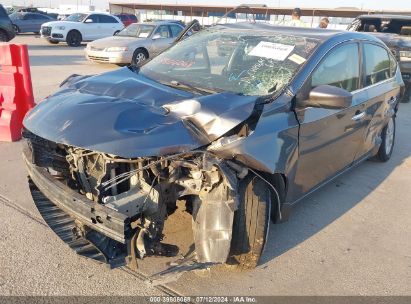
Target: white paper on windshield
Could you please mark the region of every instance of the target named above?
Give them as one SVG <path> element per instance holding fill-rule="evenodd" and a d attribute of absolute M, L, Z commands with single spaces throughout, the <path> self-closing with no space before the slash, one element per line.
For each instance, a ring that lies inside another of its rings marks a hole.
<path fill-rule="evenodd" d="M 139 36 L 141 38 L 147 38 L 149 35 L 149 33 L 140 33 Z"/>
<path fill-rule="evenodd" d="M 297 54 L 294 54 L 287 58 L 290 60 L 300 65 L 306 61 L 306 59 L 301 56 Z"/>
<path fill-rule="evenodd" d="M 293 50 L 295 46 L 276 43 L 269 42 L 265 41 L 261 41 L 257 46 L 253 48 L 249 54 L 251 56 L 255 56 L 267 58 L 276 60 L 280 61 L 284 61 Z"/>

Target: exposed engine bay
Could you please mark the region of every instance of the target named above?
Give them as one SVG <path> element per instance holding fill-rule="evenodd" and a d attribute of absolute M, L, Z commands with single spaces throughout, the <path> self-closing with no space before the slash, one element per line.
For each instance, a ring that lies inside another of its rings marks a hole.
<path fill-rule="evenodd" d="M 37 166 L 45 168 L 52 177 L 96 204 L 106 207 L 128 218 L 131 232 L 124 239 L 125 244 L 104 236 L 95 231 L 93 225 L 85 225 L 78 221 L 73 232 L 76 237 L 88 239 L 102 251 L 108 263 L 113 267 L 126 264 L 137 267 L 136 258 L 142 259 L 148 256 L 158 256 L 175 257 L 179 252 L 177 245 L 162 243 L 164 224 L 168 217 L 175 212 L 177 199 L 185 202 L 185 208 L 192 216 L 192 228 L 195 248 L 194 261 L 200 265 L 208 265 L 226 262 L 230 252 L 234 212 L 239 204 L 238 180 L 244 178 L 248 173 L 247 169 L 233 162 L 220 159 L 209 152 L 200 150 L 161 157 L 144 157 L 132 159 L 126 159 L 107 154 L 54 143 L 43 139 L 25 130 L 24 136 L 27 140 L 33 163 Z M 101 216 L 90 218 L 93 224 L 102 224 L 108 219 Z"/>

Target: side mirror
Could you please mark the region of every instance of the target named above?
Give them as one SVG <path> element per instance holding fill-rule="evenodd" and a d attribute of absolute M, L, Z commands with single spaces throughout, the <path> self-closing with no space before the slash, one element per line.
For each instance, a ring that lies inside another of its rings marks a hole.
<path fill-rule="evenodd" d="M 311 90 L 309 95 L 309 99 L 303 102 L 303 107 L 314 107 L 330 109 L 343 109 L 349 107 L 352 103 L 353 95 L 349 92 L 344 89 L 339 88 L 334 86 L 326 85 L 321 85 Z"/>
<path fill-rule="evenodd" d="M 90 19 L 86 19 L 85 22 L 86 23 L 93 23 L 93 20 L 89 18 Z"/>
<path fill-rule="evenodd" d="M 153 40 L 160 39 L 163 37 L 158 33 L 157 33 L 155 34 L 154 34 L 152 38 Z"/>

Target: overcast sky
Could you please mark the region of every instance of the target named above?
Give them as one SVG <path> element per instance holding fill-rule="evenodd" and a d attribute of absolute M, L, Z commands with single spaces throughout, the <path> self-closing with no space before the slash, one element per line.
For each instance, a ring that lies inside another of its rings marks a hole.
<path fill-rule="evenodd" d="M 242 1 L 230 0 L 221 0 L 217 1 L 213 0 L 201 0 L 199 1 L 189 0 L 114 0 L 110 2 L 152 3 L 176 4 L 189 4 L 228 5 L 233 5 L 245 3 L 261 3 L 271 7 L 279 6 L 284 7 L 334 8 L 335 7 L 354 7 L 368 9 L 378 9 L 382 10 L 397 9 L 411 10 L 411 0 L 391 0 L 387 1 L 377 0 L 337 0 L 333 1 L 325 0 L 281 0 L 259 1 L 254 1 L 246 0 Z M 86 5 L 90 4 L 94 5 L 99 9 L 103 9 L 108 8 L 109 0 L 0 0 L 0 3 L 4 5 L 31 5 L 39 7 L 58 7 L 59 4 L 81 4 Z"/>

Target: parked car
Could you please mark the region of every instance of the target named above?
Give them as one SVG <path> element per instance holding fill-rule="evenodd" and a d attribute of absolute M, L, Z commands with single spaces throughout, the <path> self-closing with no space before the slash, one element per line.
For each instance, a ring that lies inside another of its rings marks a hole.
<path fill-rule="evenodd" d="M 134 23 L 124 29 L 115 36 L 102 39 L 96 40 L 88 44 L 86 50 L 86 56 L 89 60 L 102 63 L 127 64 L 140 65 L 146 60 L 155 56 L 171 45 L 184 28 L 179 24 L 168 22 L 155 22 L 153 23 Z"/>
<path fill-rule="evenodd" d="M 392 15 L 376 14 L 374 15 L 363 15 L 358 17 L 349 25 L 348 30 L 353 31 L 366 32 L 374 35 L 386 43 L 396 57 L 400 64 L 400 69 L 402 73 L 402 77 L 406 84 L 404 98 L 402 99 L 406 102 L 410 102 L 411 80 L 411 16 L 399 15 Z"/>
<path fill-rule="evenodd" d="M 0 3 L 0 42 L 7 42 L 14 38 L 15 34 L 12 23 L 9 17 L 9 16 L 3 6 Z"/>
<path fill-rule="evenodd" d="M 13 7 L 9 6 L 4 6 L 5 9 L 8 15 L 9 15 L 15 12 L 15 9 Z"/>
<path fill-rule="evenodd" d="M 244 269 L 256 266 L 266 243 L 270 217 L 273 222 L 285 221 L 294 204 L 349 169 L 370 158 L 384 162 L 389 160 L 394 149 L 398 100 L 403 83 L 397 61 L 385 44 L 371 35 L 353 32 L 300 28 L 277 27 L 261 23 L 238 23 L 214 26 L 180 41 L 140 67 L 126 67 L 95 76 L 73 76 L 64 81 L 60 90 L 37 105 L 24 119 L 25 157 L 33 199 L 44 219 L 59 236 L 81 255 L 107 262 L 113 267 L 127 264 L 135 268 L 137 259 L 155 255 L 177 256 L 177 245 L 162 243 L 164 223 L 177 207 L 176 200 L 185 202 L 184 210 L 192 215 L 194 255 L 178 263 L 176 271 L 228 262 Z M 221 57 L 218 53 L 218 45 L 225 42 L 237 45 Z"/>
<path fill-rule="evenodd" d="M 17 33 L 26 33 L 28 32 L 39 33 L 42 25 L 47 22 L 56 20 L 47 15 L 38 13 L 24 13 L 16 12 L 9 16 L 13 24 L 14 31 Z"/>
<path fill-rule="evenodd" d="M 131 14 L 122 13 L 120 14 L 115 14 L 115 16 L 119 18 L 121 20 L 125 27 L 126 27 L 133 23 L 137 23 L 138 21 L 137 17 L 135 15 Z"/>
<path fill-rule="evenodd" d="M 92 41 L 98 39 L 114 35 L 120 32 L 124 26 L 118 18 L 109 14 L 103 13 L 75 13 L 60 21 L 49 22 L 42 25 L 41 32 L 41 36 L 49 42 L 53 44 L 57 44 L 60 42 L 67 42 L 68 45 L 74 47 L 80 46 L 82 42 Z"/>

